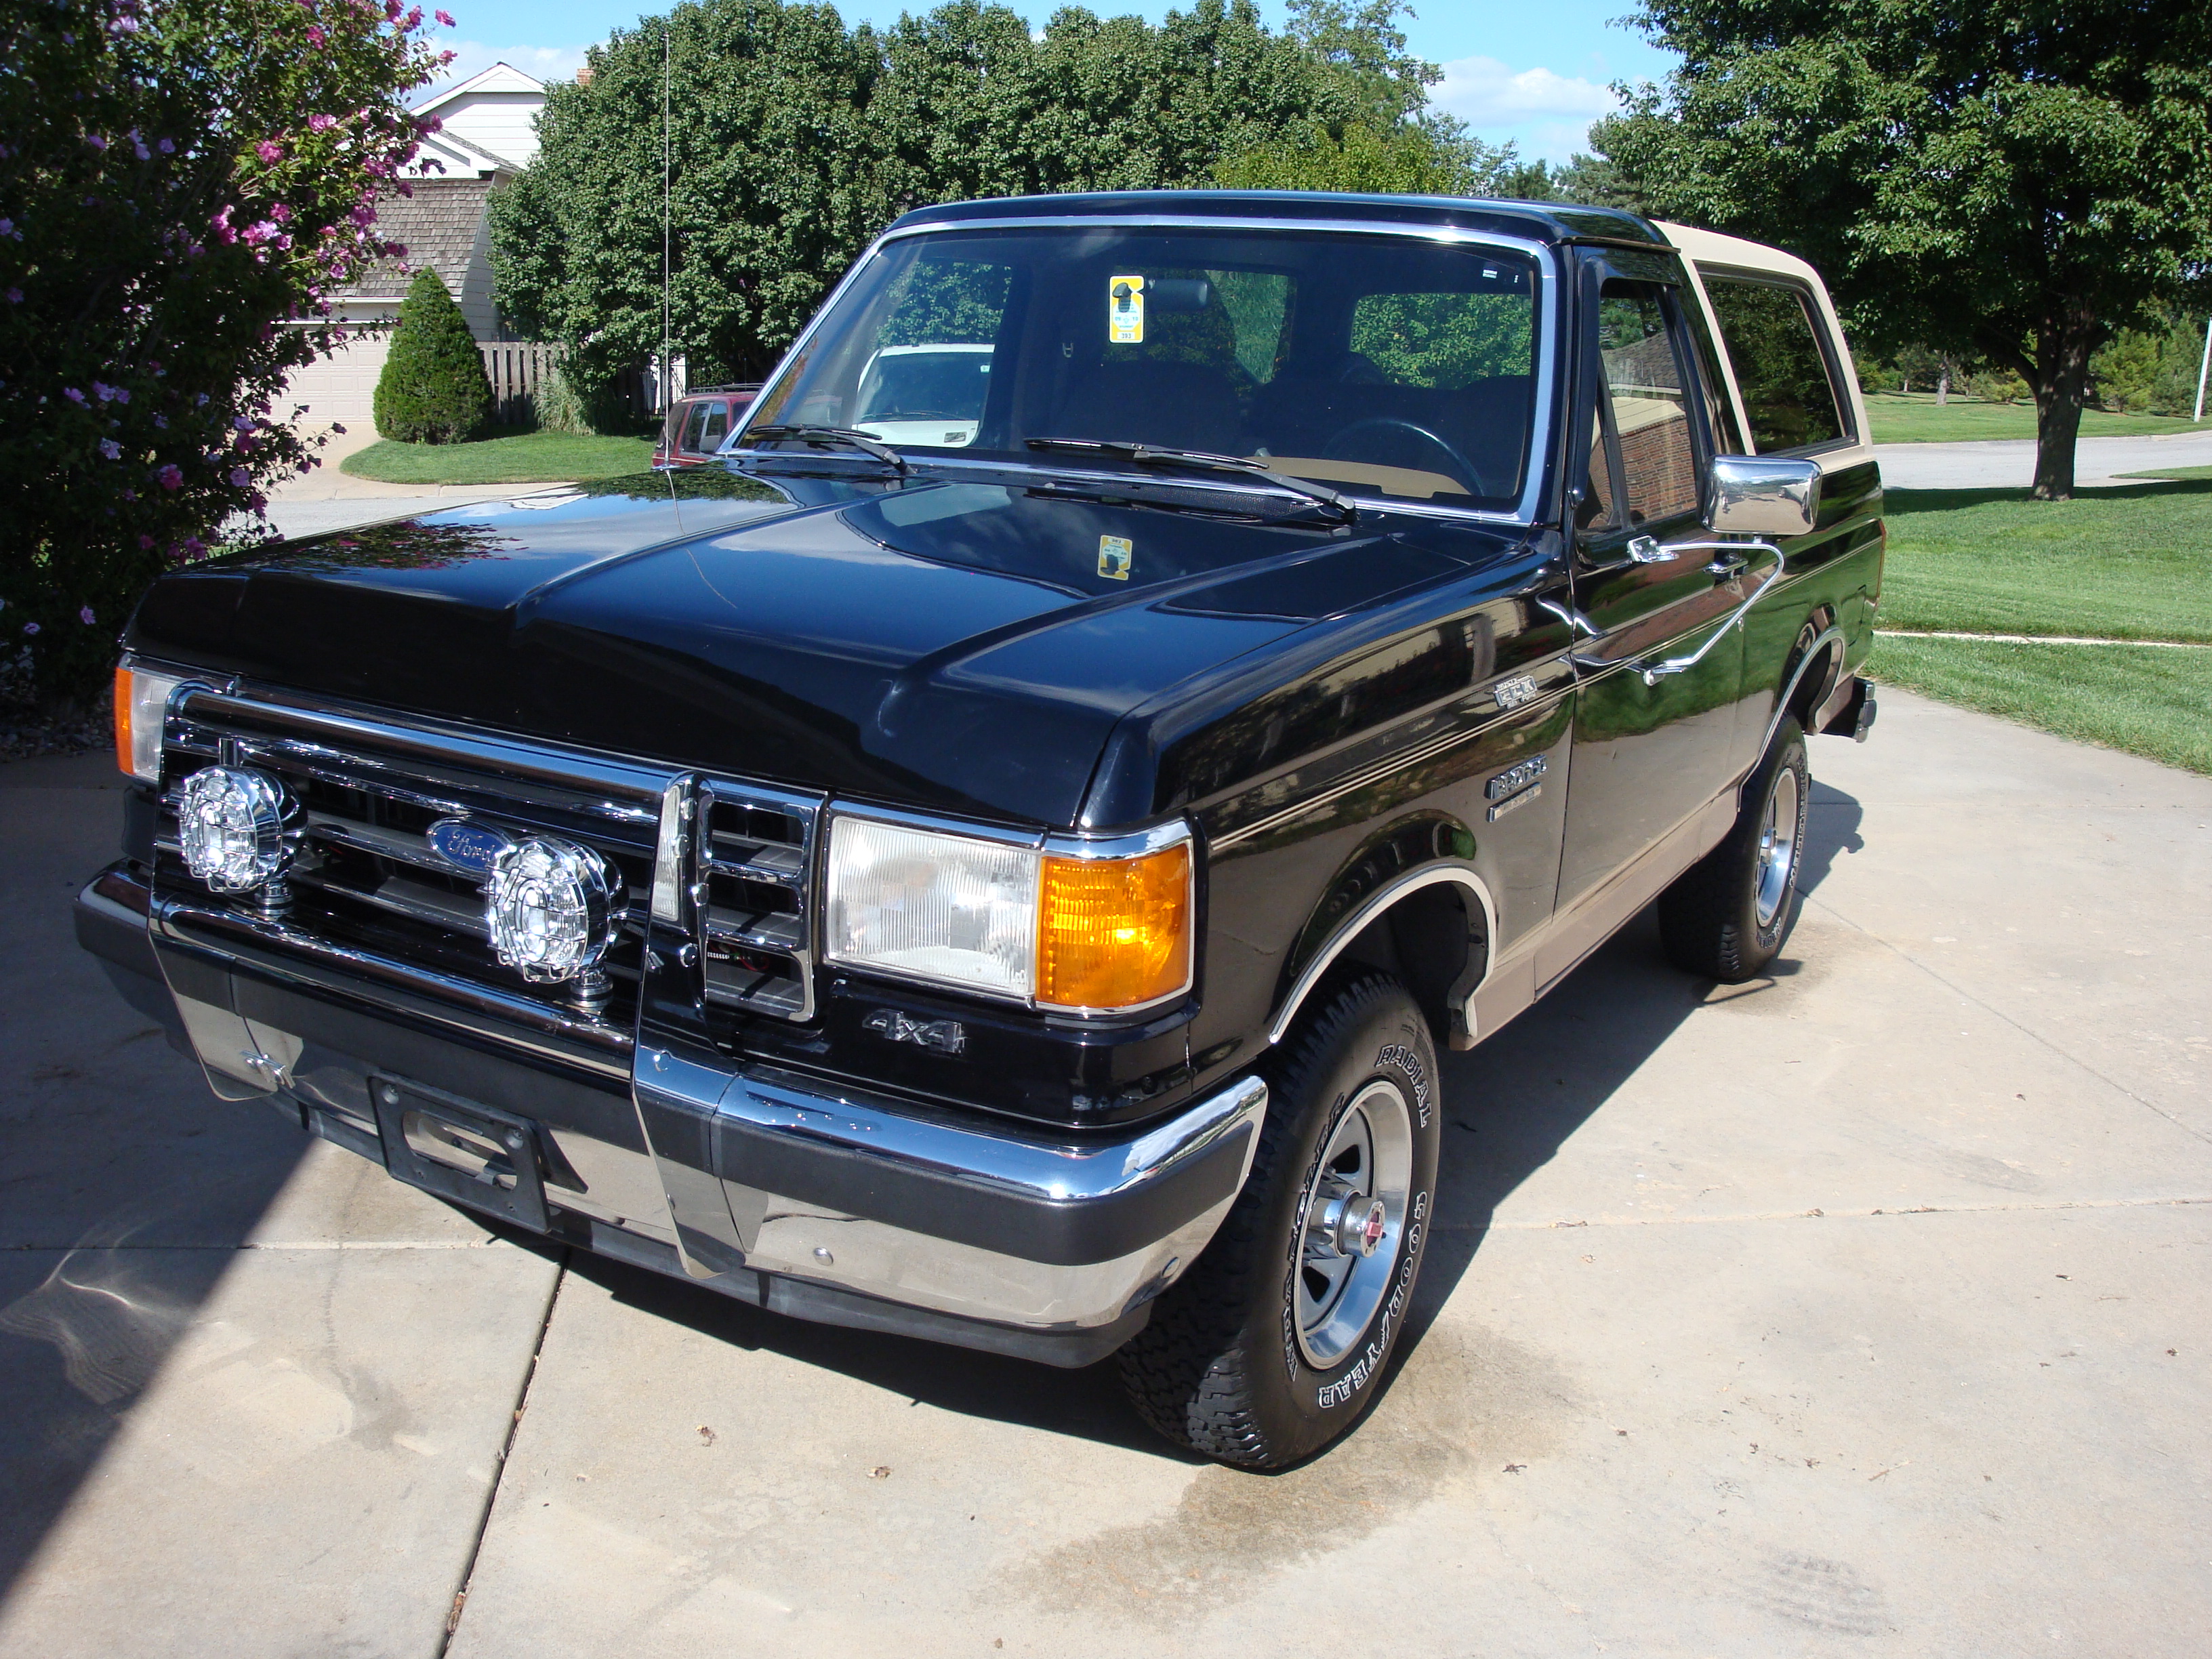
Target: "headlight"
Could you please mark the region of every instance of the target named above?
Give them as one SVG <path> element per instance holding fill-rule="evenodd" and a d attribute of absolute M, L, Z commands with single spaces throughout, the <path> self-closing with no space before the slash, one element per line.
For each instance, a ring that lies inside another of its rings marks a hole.
<path fill-rule="evenodd" d="M 587 977 L 612 941 L 613 921 L 611 885 L 601 859 L 590 849 L 549 838 L 531 838 L 500 853 L 486 887 L 486 915 L 489 937 L 498 959 L 536 983 Z"/>
<path fill-rule="evenodd" d="M 113 720 L 116 757 L 119 769 L 146 782 L 159 783 L 166 713 L 169 697 L 181 682 L 176 677 L 156 674 L 125 665 L 115 669 L 113 692 Z"/>
<path fill-rule="evenodd" d="M 1030 848 L 840 816 L 831 824 L 826 891 L 827 955 L 830 960 L 1018 997 L 1034 994 L 1038 854 Z"/>
<path fill-rule="evenodd" d="M 185 781 L 178 806 L 179 848 L 190 872 L 216 893 L 242 893 L 277 880 L 295 849 L 288 829 L 295 811 L 279 782 L 253 769 L 213 766 L 197 771 Z"/>
<path fill-rule="evenodd" d="M 1192 859 L 1187 838 L 1126 857 L 1088 858 L 841 815 L 831 823 L 825 887 L 825 957 L 830 961 L 1065 1008 L 1106 1011 L 1142 1006 L 1179 994 L 1192 982 Z"/>

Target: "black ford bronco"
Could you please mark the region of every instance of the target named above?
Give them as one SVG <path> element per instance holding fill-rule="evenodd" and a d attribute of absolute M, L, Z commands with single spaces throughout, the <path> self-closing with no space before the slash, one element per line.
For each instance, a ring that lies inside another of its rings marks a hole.
<path fill-rule="evenodd" d="M 1884 545 L 1879 480 L 1832 307 L 1811 270 L 1772 249 L 1605 211 L 1483 201 L 1194 192 L 998 200 L 909 213 L 855 264 L 708 466 L 562 489 L 257 550 L 163 577 L 136 612 L 116 686 L 126 854 L 81 894 L 79 935 L 228 1100 L 261 1100 L 408 1182 L 535 1234 L 647 1266 L 781 1313 L 1078 1366 L 1115 1354 L 1137 1408 L 1166 1436 L 1230 1463 L 1274 1468 L 1327 1445 L 1370 1405 L 1401 1330 L 1437 1199 L 1438 1048 L 1468 1048 L 1557 986 L 1607 936 L 1656 899 L 1668 951 L 1688 972 L 1735 981 L 1759 972 L 1790 926 L 1808 794 L 1807 732 L 1863 736 L 1875 709 L 1856 668 L 1869 645 Z"/>

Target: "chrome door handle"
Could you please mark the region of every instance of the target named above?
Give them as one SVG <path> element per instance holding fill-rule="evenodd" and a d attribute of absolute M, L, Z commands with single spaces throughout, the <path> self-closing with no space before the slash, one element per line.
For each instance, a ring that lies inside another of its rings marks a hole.
<path fill-rule="evenodd" d="M 1718 641 L 1741 623 L 1749 610 L 1783 574 L 1787 559 L 1782 549 L 1770 542 L 1753 541 L 1740 543 L 1717 543 L 1685 545 L 1729 554 L 1739 549 L 1747 551 L 1767 551 L 1774 554 L 1776 563 L 1755 589 L 1739 604 L 1728 617 L 1696 651 L 1684 657 L 1669 659 L 1640 671 L 1645 686 L 1654 685 L 1659 678 L 1683 672 L 1700 661 Z M 1739 554 L 1737 561 L 1739 569 L 1747 563 Z"/>
<path fill-rule="evenodd" d="M 1740 576 L 1748 565 L 1748 561 L 1739 554 L 1725 554 L 1712 561 L 1706 568 L 1715 576 L 1723 580 L 1729 580 Z"/>
<path fill-rule="evenodd" d="M 1569 625 L 1571 632 L 1578 631 L 1593 638 L 1601 636 L 1602 631 L 1597 625 L 1577 609 L 1550 599 L 1540 599 L 1535 602 L 1539 606 Z"/>
<path fill-rule="evenodd" d="M 1570 641 L 1577 631 L 1593 639 L 1601 637 L 1602 630 L 1590 619 L 1577 608 L 1550 599 L 1539 599 L 1535 604 L 1570 626 Z M 1594 671 L 1612 666 L 1611 663 L 1603 659 L 1585 657 L 1573 651 L 1571 644 L 1568 657 L 1570 663 L 1577 668 Z"/>

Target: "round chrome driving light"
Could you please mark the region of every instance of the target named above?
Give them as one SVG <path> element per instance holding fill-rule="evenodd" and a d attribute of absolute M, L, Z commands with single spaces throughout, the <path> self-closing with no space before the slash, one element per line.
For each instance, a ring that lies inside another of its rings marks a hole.
<path fill-rule="evenodd" d="M 179 847 L 190 872 L 217 893 L 241 893 L 276 883 L 294 851 L 294 840 L 288 833 L 288 820 L 296 814 L 281 784 L 260 771 L 214 765 L 195 772 L 185 783 L 178 807 Z"/>
<path fill-rule="evenodd" d="M 549 838 L 531 838 L 500 853 L 485 890 L 489 938 L 499 960 L 536 982 L 553 982 L 588 976 L 612 940 L 611 886 L 604 860 L 589 848 Z"/>

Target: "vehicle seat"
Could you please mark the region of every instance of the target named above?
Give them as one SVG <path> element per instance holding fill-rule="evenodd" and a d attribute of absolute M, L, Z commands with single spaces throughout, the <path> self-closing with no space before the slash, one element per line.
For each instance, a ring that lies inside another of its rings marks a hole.
<path fill-rule="evenodd" d="M 1103 363 L 1071 383 L 1059 399 L 1051 423 L 1041 435 L 1144 441 L 1164 446 L 1239 455 L 1251 453 L 1250 434 L 1237 392 L 1225 373 L 1203 363 L 1141 361 Z"/>
<path fill-rule="evenodd" d="M 1465 481 L 1493 491 L 1507 487 L 1521 471 L 1528 425 L 1528 376 L 1487 377 L 1450 390 L 1328 380 L 1279 380 L 1261 389 L 1257 424 L 1272 456 L 1337 459 L 1430 471 L 1443 471 L 1444 464 L 1435 448 L 1408 434 L 1372 426 L 1331 448 L 1335 439 L 1363 422 L 1396 418 L 1425 428 L 1459 450 L 1480 470 L 1481 477 Z"/>

